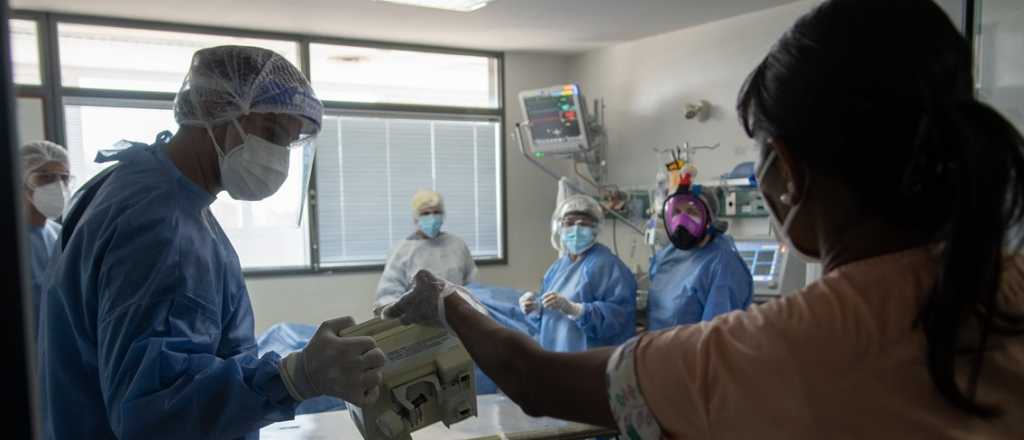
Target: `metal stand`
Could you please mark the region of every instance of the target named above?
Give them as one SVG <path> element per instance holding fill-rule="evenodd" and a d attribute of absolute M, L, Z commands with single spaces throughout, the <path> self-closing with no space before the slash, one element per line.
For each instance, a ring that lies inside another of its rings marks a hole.
<path fill-rule="evenodd" d="M 528 161 L 543 171 L 557 181 L 561 180 L 562 176 L 550 169 L 542 163 L 531 156 L 526 150 L 521 132 L 522 128 L 529 125 L 529 123 L 516 123 L 513 135 L 523 157 Z M 586 191 L 572 183 L 567 181 L 566 184 L 576 191 L 581 193 L 586 194 Z"/>
<path fill-rule="evenodd" d="M 561 181 L 562 176 L 531 156 L 527 150 L 522 132 L 524 127 L 528 127 L 529 123 L 516 123 L 514 127 L 513 135 L 522 155 L 526 160 L 540 169 L 557 181 Z M 633 231 L 642 236 L 646 236 L 645 231 L 617 212 L 605 208 L 604 211 L 622 222 Z M 574 163 L 574 171 L 576 175 L 599 191 L 604 190 L 603 186 L 582 175 Z M 574 190 L 582 194 L 589 194 L 584 189 L 567 180 L 565 183 Z"/>
<path fill-rule="evenodd" d="M 698 150 L 704 149 L 709 150 L 714 150 L 718 148 L 721 144 L 717 143 L 712 146 L 690 146 L 688 142 L 684 142 L 682 149 L 684 153 L 684 161 L 687 163 L 691 163 L 693 154 Z"/>

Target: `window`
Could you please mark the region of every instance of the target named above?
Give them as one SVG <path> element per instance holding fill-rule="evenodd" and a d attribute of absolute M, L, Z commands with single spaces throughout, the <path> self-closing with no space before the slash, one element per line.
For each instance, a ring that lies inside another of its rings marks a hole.
<path fill-rule="evenodd" d="M 18 145 L 22 145 L 29 141 L 45 139 L 45 117 L 43 99 L 35 97 L 18 97 L 16 101 L 18 136 Z"/>
<path fill-rule="evenodd" d="M 445 230 L 463 238 L 477 260 L 503 259 L 501 196 L 501 148 L 500 59 L 495 56 L 433 52 L 315 43 L 309 45 L 312 85 L 331 112 L 318 141 L 317 176 L 317 199 L 319 262 L 323 268 L 384 263 L 389 250 L 416 230 L 410 205 L 412 195 L 419 189 L 435 189 L 444 195 L 446 212 Z"/>
<path fill-rule="evenodd" d="M 299 210 L 302 206 L 301 179 L 301 160 L 293 157 L 289 178 L 275 195 L 258 203 L 240 202 L 223 195 L 211 206 L 211 210 L 234 245 L 243 266 L 249 268 L 303 267 L 309 264 L 307 221 L 299 222 Z M 166 103 L 140 102 L 72 98 L 67 100 L 65 107 L 65 119 L 68 149 L 73 173 L 78 176 L 77 183 L 82 184 L 111 164 L 98 164 L 93 161 L 101 150 L 118 149 L 116 144 L 122 140 L 146 143 L 152 143 L 159 132 L 177 128 L 170 105 Z M 293 154 L 302 154 L 297 149 Z"/>
<path fill-rule="evenodd" d="M 11 19 L 9 23 L 11 37 L 10 41 L 12 53 L 14 77 L 14 83 L 21 85 L 42 85 L 42 80 L 39 57 L 39 42 L 37 22 L 33 20 Z"/>
<path fill-rule="evenodd" d="M 445 197 L 446 230 L 463 238 L 477 259 L 495 259 L 501 257 L 499 192 L 499 149 L 500 123 L 493 121 L 471 121 L 342 115 L 325 117 L 325 127 L 318 141 L 318 203 L 320 227 L 320 257 L 322 266 L 383 263 L 389 249 L 415 231 L 410 203 L 412 195 L 419 189 L 435 189 Z"/>
<path fill-rule="evenodd" d="M 274 50 L 293 63 L 299 63 L 297 42 L 66 23 L 58 23 L 58 36 L 62 85 L 69 87 L 115 90 L 130 92 L 169 92 L 166 101 L 144 102 L 127 100 L 115 101 L 84 96 L 65 99 L 66 141 L 79 182 L 84 182 L 108 165 L 93 163 L 98 150 L 113 148 L 120 139 L 151 144 L 160 131 L 177 129 L 172 110 L 173 93 L 180 88 L 195 50 L 226 44 L 253 45 Z M 210 208 L 235 247 L 242 265 L 248 269 L 309 267 L 308 223 L 299 218 L 303 202 L 300 181 L 301 160 L 292 160 L 292 173 L 280 191 L 272 197 L 259 203 L 239 202 L 222 195 Z"/>
<path fill-rule="evenodd" d="M 977 84 L 979 97 L 997 109 L 1016 126 L 1018 130 L 1024 131 L 1024 4 L 1017 0 L 985 0 L 978 5 L 978 17 L 976 53 Z"/>
<path fill-rule="evenodd" d="M 495 57 L 460 55 L 323 44 L 310 44 L 310 54 L 313 86 L 322 100 L 336 101 L 486 108 L 498 108 L 497 63 Z"/>
<path fill-rule="evenodd" d="M 306 74 L 325 106 L 324 130 L 317 141 L 316 177 L 304 193 L 301 150 L 292 150 L 290 175 L 277 194 L 258 202 L 239 202 L 224 194 L 209 207 L 237 251 L 243 269 L 268 272 L 382 265 L 391 247 L 415 231 L 410 201 L 415 190 L 436 189 L 446 197 L 446 230 L 463 238 L 478 261 L 501 261 L 504 257 L 502 185 L 502 55 L 447 49 L 404 48 L 393 44 L 338 44 L 312 36 L 291 35 L 68 16 L 51 13 L 22 12 L 10 24 L 18 97 L 19 126 L 23 139 L 47 137 L 66 146 L 78 188 L 111 164 L 94 163 L 99 152 L 126 147 L 122 140 L 150 144 L 162 130 L 177 130 L 172 104 L 197 49 L 222 45 L 258 46 L 277 52 Z M 59 81 L 49 81 L 49 72 L 59 73 Z M 40 51 L 55 46 L 56 53 Z"/>
<path fill-rule="evenodd" d="M 164 130 L 173 130 L 177 127 L 169 106 L 163 103 L 119 102 L 92 101 L 102 105 L 89 105 L 80 100 L 70 98 L 65 101 L 64 113 L 66 141 L 72 172 L 76 177 L 76 184 L 81 185 L 111 164 L 107 163 L 96 163 L 95 159 L 100 151 L 114 149 L 116 144 L 122 140 L 150 143 L 155 139 L 156 134 Z"/>
<path fill-rule="evenodd" d="M 178 92 L 189 68 L 192 56 L 199 49 L 227 44 L 257 46 L 275 51 L 294 64 L 299 65 L 298 46 L 296 42 L 138 29 L 65 23 L 58 23 L 58 39 L 60 50 L 61 82 L 65 87 L 164 92 Z"/>

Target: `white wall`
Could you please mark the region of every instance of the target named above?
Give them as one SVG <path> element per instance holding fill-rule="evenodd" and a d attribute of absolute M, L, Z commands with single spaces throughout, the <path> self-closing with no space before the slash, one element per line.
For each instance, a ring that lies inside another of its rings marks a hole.
<path fill-rule="evenodd" d="M 535 289 L 555 254 L 548 243 L 550 214 L 554 208 L 556 182 L 525 161 L 519 154 L 506 127 L 505 172 L 507 247 L 508 264 L 480 267 L 481 282 L 524 289 Z M 315 324 L 334 317 L 350 315 L 361 321 L 370 318 L 380 272 L 363 272 L 346 274 L 275 277 L 254 277 L 247 280 L 255 314 L 257 334 L 276 322 L 297 322 Z M 521 90 L 568 82 L 569 60 L 566 56 L 522 53 L 508 53 L 505 58 L 505 87 L 506 121 L 509 126 L 522 118 L 516 95 Z"/>
<path fill-rule="evenodd" d="M 605 98 L 606 124 L 609 135 L 609 182 L 627 186 L 650 186 L 660 164 L 653 149 L 674 147 L 685 142 L 695 145 L 722 144 L 718 150 L 698 152 L 693 160 L 699 169 L 698 182 L 728 172 L 739 162 L 755 160 L 754 145 L 740 127 L 735 109 L 737 94 L 748 73 L 760 62 L 771 46 L 797 18 L 817 4 L 819 0 L 807 0 L 586 53 L 573 58 L 570 70 L 571 80 L 579 83 L 589 98 Z M 637 263 L 646 269 L 648 254 L 641 245 L 634 253 L 631 248 L 635 235 L 619 226 L 619 254 L 631 267 Z M 683 119 L 683 104 L 702 99 L 713 104 L 710 119 L 703 123 Z M 732 224 L 730 232 L 735 235 L 767 235 L 767 221 L 747 221 Z M 601 241 L 610 243 L 609 228 L 605 228 Z"/>
<path fill-rule="evenodd" d="M 787 5 L 586 53 L 573 59 L 570 74 L 590 97 L 603 97 L 606 104 L 606 123 L 610 138 L 610 181 L 625 185 L 651 184 L 657 164 L 652 149 L 673 147 L 687 141 L 693 144 L 723 144 L 719 150 L 698 152 L 696 161 L 701 177 L 714 176 L 730 171 L 737 162 L 754 158 L 752 144 L 739 125 L 734 107 L 739 89 L 748 74 L 763 58 L 771 46 L 796 19 L 818 2 L 814 0 L 807 0 Z M 685 102 L 707 99 L 714 107 L 709 121 L 703 123 L 684 119 L 681 112 Z"/>

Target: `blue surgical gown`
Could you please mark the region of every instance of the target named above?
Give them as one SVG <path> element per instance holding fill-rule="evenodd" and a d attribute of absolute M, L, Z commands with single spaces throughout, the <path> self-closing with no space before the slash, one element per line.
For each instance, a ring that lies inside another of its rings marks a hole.
<path fill-rule="evenodd" d="M 47 219 L 44 224 L 40 227 L 30 226 L 31 276 L 31 286 L 35 320 L 38 324 L 43 282 L 47 273 L 47 265 L 57 245 L 61 230 L 61 225 Z"/>
<path fill-rule="evenodd" d="M 735 310 L 746 309 L 751 304 L 753 293 L 753 281 L 749 270 L 735 248 L 733 240 L 728 235 L 718 235 L 703 247 L 690 250 L 681 250 L 668 245 L 654 256 L 650 269 L 651 281 L 648 298 L 648 329 L 654 331 L 678 325 L 689 324 L 710 320 L 716 316 Z"/>
<path fill-rule="evenodd" d="M 536 301 L 540 306 L 542 296 L 549 292 L 558 292 L 569 300 L 583 305 L 583 315 L 576 321 L 558 311 L 542 308 L 526 316 L 540 345 L 548 351 L 567 352 L 582 351 L 597 347 L 617 345 L 623 343 L 635 334 L 636 302 L 636 283 L 633 275 L 621 260 L 606 247 L 596 243 L 574 263 L 567 255 L 561 257 L 552 264 L 545 275 Z"/>
<path fill-rule="evenodd" d="M 94 179 L 81 192 L 95 191 L 80 218 L 64 222 L 71 236 L 52 264 L 41 311 L 39 358 L 44 439 L 201 439 L 258 438 L 261 426 L 292 418 L 297 402 L 289 396 L 278 372 L 279 356 L 273 352 L 258 358 L 253 313 L 236 252 L 208 208 L 215 198 L 180 173 L 164 153 L 163 134 L 154 146 L 136 145 L 108 158 L 119 162 L 100 186 Z"/>

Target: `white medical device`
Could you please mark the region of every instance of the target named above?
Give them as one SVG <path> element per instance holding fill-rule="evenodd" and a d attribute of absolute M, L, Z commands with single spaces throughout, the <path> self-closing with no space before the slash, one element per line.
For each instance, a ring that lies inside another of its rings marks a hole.
<path fill-rule="evenodd" d="M 762 302 L 794 293 L 804 287 L 806 283 L 806 264 L 784 245 L 773 239 L 767 238 L 736 238 L 735 243 L 738 251 L 750 270 L 754 283 L 754 302 Z"/>
<path fill-rule="evenodd" d="M 474 363 L 459 340 L 443 329 L 414 325 L 402 325 L 399 321 L 376 318 L 341 332 L 342 336 L 371 336 L 387 356 L 388 362 L 382 371 L 383 381 L 379 399 L 373 404 L 363 407 L 349 404 L 350 416 L 365 440 L 411 440 L 411 433 L 440 421 L 447 426 L 477 415 Z"/>
<path fill-rule="evenodd" d="M 562 155 L 586 152 L 592 148 L 588 131 L 585 101 L 577 84 L 567 84 L 520 92 L 519 97 L 529 143 L 532 147 L 534 153 L 542 156 L 547 154 Z"/>

